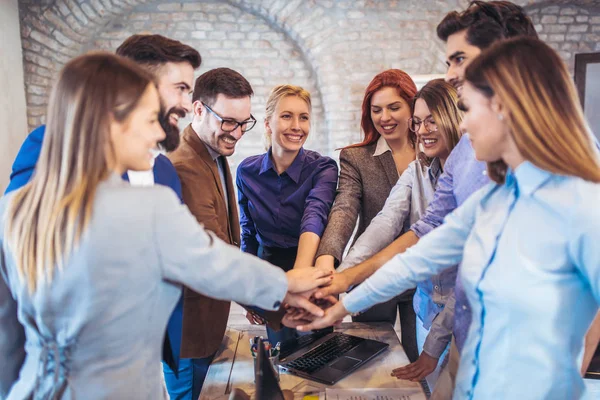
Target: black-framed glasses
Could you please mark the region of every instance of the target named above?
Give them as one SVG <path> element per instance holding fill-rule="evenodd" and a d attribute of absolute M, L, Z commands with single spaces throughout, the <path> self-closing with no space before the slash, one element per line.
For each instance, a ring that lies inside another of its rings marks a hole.
<path fill-rule="evenodd" d="M 257 121 L 251 114 L 250 119 L 241 122 L 231 119 L 224 118 L 219 115 L 207 105 L 204 103 L 202 103 L 207 110 L 218 120 L 221 122 L 221 130 L 228 133 L 233 131 L 240 127 L 242 132 L 246 132 L 252 129 L 255 125 Z"/>
<path fill-rule="evenodd" d="M 408 118 L 408 126 L 411 131 L 415 133 L 418 133 L 422 124 L 425 126 L 425 130 L 429 133 L 436 132 L 438 129 L 433 117 L 429 117 L 424 120 L 421 120 L 413 118 Z"/>

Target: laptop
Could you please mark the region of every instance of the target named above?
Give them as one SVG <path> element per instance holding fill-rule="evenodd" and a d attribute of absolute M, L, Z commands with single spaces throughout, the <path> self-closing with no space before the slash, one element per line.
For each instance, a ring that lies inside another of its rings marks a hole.
<path fill-rule="evenodd" d="M 330 385 L 334 384 L 377 356 L 390 346 L 386 343 L 349 335 L 338 332 L 333 332 L 333 329 L 327 329 L 288 340 L 281 344 L 281 352 L 279 358 L 279 365 L 286 370 L 301 377 Z"/>
<path fill-rule="evenodd" d="M 275 372 L 267 354 L 262 338 L 258 342 L 258 352 L 256 357 L 256 361 L 258 368 L 255 368 L 255 377 L 256 399 L 265 400 L 284 400 L 284 395 L 280 388 Z"/>

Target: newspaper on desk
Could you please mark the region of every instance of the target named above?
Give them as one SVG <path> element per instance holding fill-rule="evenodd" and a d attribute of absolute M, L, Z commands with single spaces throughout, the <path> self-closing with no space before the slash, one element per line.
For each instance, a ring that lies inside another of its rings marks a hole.
<path fill-rule="evenodd" d="M 325 394 L 325 399 L 328 400 L 426 400 L 425 394 L 418 388 L 392 388 L 370 389 L 331 389 L 327 388 Z"/>

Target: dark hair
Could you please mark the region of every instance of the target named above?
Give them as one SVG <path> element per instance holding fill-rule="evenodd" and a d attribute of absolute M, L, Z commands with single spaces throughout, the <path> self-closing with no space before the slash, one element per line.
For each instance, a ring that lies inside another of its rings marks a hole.
<path fill-rule="evenodd" d="M 396 89 L 399 96 L 404 99 L 413 113 L 413 99 L 417 91 L 416 85 L 410 76 L 404 71 L 397 69 L 390 69 L 377 74 L 372 80 L 366 89 L 362 105 L 361 123 L 361 127 L 364 134 L 364 138 L 362 142 L 348 146 L 348 148 L 366 146 L 375 142 L 379 139 L 380 135 L 373 124 L 371 116 L 371 99 L 376 92 L 386 87 L 391 87 Z M 408 133 L 409 141 L 414 149 L 416 145 L 416 135 L 406 127 Z"/>
<path fill-rule="evenodd" d="M 506 122 L 517 148 L 524 158 L 540 168 L 556 174 L 574 176 L 593 182 L 600 182 L 600 164 L 593 144 L 591 132 L 586 122 L 573 81 L 563 60 L 551 47 L 539 40 L 526 37 L 521 37 L 497 42 L 479 56 L 465 69 L 465 82 L 471 85 L 489 99 L 496 95 L 508 114 Z M 488 163 L 488 175 L 494 182 L 503 183 L 507 172 L 507 164 L 501 159 Z"/>
<path fill-rule="evenodd" d="M 116 50 L 116 54 L 131 59 L 137 63 L 149 67 L 158 67 L 168 62 L 189 62 L 194 69 L 200 68 L 201 63 L 201 57 L 199 52 L 193 48 L 178 41 L 157 34 L 149 35 L 136 34 L 125 40 Z"/>
<path fill-rule="evenodd" d="M 437 27 L 437 35 L 442 41 L 446 42 L 449 36 L 467 29 L 466 39 L 470 44 L 483 50 L 498 40 L 519 36 L 538 37 L 531 19 L 527 16 L 523 8 L 509 1 L 472 1 L 464 12 L 453 11 L 447 14 Z"/>
<path fill-rule="evenodd" d="M 230 98 L 240 98 L 252 96 L 254 93 L 250 84 L 239 72 L 223 67 L 210 70 L 204 73 L 197 78 L 194 88 L 192 101 L 194 102 L 199 100 L 209 106 L 213 105 L 218 95 L 222 94 Z"/>

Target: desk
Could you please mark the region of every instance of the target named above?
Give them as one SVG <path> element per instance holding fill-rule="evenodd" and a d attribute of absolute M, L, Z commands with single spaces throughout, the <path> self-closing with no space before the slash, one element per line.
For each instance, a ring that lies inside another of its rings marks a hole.
<path fill-rule="evenodd" d="M 396 379 L 390 375 L 392 369 L 410 363 L 404 351 L 392 326 L 385 323 L 343 323 L 341 327 L 335 330 L 348 334 L 381 341 L 389 344 L 389 348 L 359 369 L 340 381 L 336 385 L 330 386 L 304 379 L 288 373 L 281 373 L 280 385 L 282 389 L 290 389 L 294 394 L 296 399 L 302 399 L 304 394 L 324 391 L 326 387 L 337 388 L 408 388 L 413 390 L 414 395 L 420 394 L 424 400 L 425 396 L 419 383 Z M 266 337 L 266 332 L 264 326 L 252 325 L 228 326 L 220 352 L 210 366 L 200 397 L 201 400 L 226 400 L 233 388 L 241 388 L 249 394 L 254 394 L 254 370 L 250 347 L 249 339 L 258 336 Z"/>

